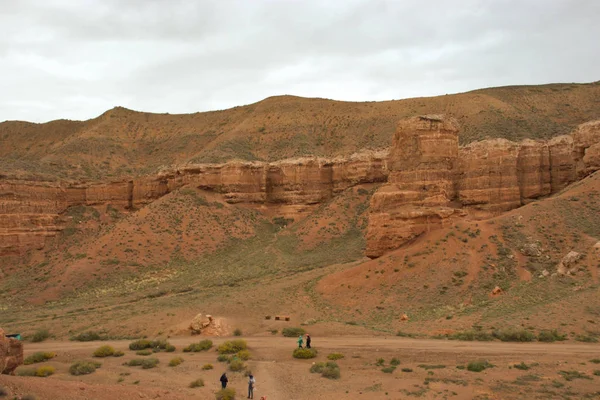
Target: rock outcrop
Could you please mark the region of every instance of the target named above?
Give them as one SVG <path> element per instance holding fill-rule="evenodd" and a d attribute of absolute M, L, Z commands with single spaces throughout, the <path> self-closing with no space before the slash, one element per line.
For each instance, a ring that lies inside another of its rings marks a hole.
<path fill-rule="evenodd" d="M 0 374 L 7 374 L 12 375 L 18 366 L 23 364 L 23 345 L 21 341 L 6 337 L 4 332 L 0 327 Z"/>
<path fill-rule="evenodd" d="M 220 193 L 227 202 L 286 207 L 290 209 L 305 209 L 325 201 L 354 185 L 365 183 L 386 183 L 372 196 L 367 243 L 367 256 L 376 257 L 411 240 L 429 229 L 435 229 L 468 212 L 494 213 L 515 208 L 537 198 L 554 193 L 600 168 L 600 120 L 580 125 L 571 135 L 558 136 L 548 141 L 526 140 L 518 144 L 501 138 L 472 143 L 463 147 L 458 146 L 458 122 L 438 114 L 408 119 L 399 123 L 390 151 L 367 151 L 344 158 L 300 158 L 268 163 L 234 161 L 222 164 L 190 164 L 165 170 L 155 175 L 104 183 L 53 182 L 0 177 L 0 255 L 20 255 L 29 250 L 43 248 L 48 240 L 63 230 L 67 220 L 65 213 L 72 206 L 111 206 L 124 210 L 134 210 L 186 185 Z"/>
<path fill-rule="evenodd" d="M 423 116 L 409 119 L 398 124 L 390 154 L 388 183 L 373 195 L 370 206 L 369 228 L 367 234 L 367 255 L 374 255 L 396 247 L 414 238 L 435 225 L 440 227 L 457 209 L 450 204 L 455 195 L 452 172 L 458 153 L 458 122 L 453 119 L 445 119 L 439 116 Z"/>
<path fill-rule="evenodd" d="M 0 179 L 0 255 L 18 255 L 30 249 L 43 248 L 48 238 L 52 238 L 65 227 L 64 213 L 69 207 L 81 205 L 90 206 L 110 205 L 122 210 L 139 208 L 183 186 L 188 185 L 220 193 L 228 203 L 253 203 L 279 205 L 306 205 L 317 204 L 332 198 L 335 194 L 360 183 L 384 182 L 387 178 L 387 151 L 366 151 L 347 158 L 326 159 L 320 158 L 306 158 L 287 160 L 272 163 L 256 162 L 231 162 L 223 164 L 209 164 L 187 165 L 166 170 L 154 176 L 108 183 L 63 183 Z"/>
<path fill-rule="evenodd" d="M 442 226 L 457 216 L 476 211 L 491 214 L 516 208 L 534 199 L 558 192 L 570 184 L 600 169 L 600 120 L 580 125 L 573 134 L 556 137 L 547 142 L 528 140 L 518 143 L 502 139 L 483 140 L 458 148 L 458 125 L 454 119 L 442 116 L 422 116 L 399 122 L 388 160 L 389 172 L 388 182 L 375 193 L 371 200 L 366 256 L 377 257 L 408 242 L 427 230 Z"/>
<path fill-rule="evenodd" d="M 567 255 L 566 254 L 557 266 L 557 273 L 561 275 L 570 275 L 576 272 L 576 267 L 579 261 L 583 256 L 579 253 L 574 251 L 570 251 Z"/>

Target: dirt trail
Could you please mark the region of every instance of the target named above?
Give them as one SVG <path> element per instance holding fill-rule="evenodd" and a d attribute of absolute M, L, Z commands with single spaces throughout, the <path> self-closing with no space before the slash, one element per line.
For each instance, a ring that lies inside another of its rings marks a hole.
<path fill-rule="evenodd" d="M 443 399 L 464 400 L 482 396 L 492 399 L 514 399 L 531 398 L 535 394 L 546 393 L 543 386 L 554 379 L 563 380 L 559 371 L 577 370 L 591 377 L 597 367 L 587 361 L 600 358 L 599 344 L 573 343 L 527 343 L 467 342 L 405 338 L 394 336 L 387 337 L 357 336 L 313 337 L 313 345 L 319 351 L 317 359 L 301 360 L 292 358 L 291 354 L 296 345 L 296 339 L 270 336 L 256 336 L 246 338 L 252 357 L 246 364 L 257 380 L 255 395 L 257 400 L 266 395 L 269 400 L 330 400 L 379 399 L 388 392 L 393 400 L 413 395 L 429 399 Z M 24 344 L 27 355 L 37 351 L 50 351 L 58 353 L 58 358 L 47 363 L 57 367 L 57 374 L 47 379 L 0 376 L 0 385 L 7 387 L 14 393 L 25 394 L 32 393 L 43 399 L 78 400 L 82 399 L 111 400 L 118 398 L 136 398 L 177 400 L 189 398 L 212 398 L 218 389 L 218 378 L 226 369 L 226 364 L 215 364 L 216 352 L 178 353 L 183 346 L 202 339 L 198 337 L 175 337 L 168 340 L 179 349 L 176 353 L 158 353 L 153 356 L 160 359 L 160 368 L 147 370 L 123 366 L 123 362 L 137 356 L 127 348 L 131 341 L 83 342 L 51 341 Z M 96 373 L 80 377 L 73 377 L 68 374 L 68 367 L 75 359 L 89 359 L 93 351 L 102 344 L 108 344 L 126 353 L 124 357 L 102 359 L 102 366 Z M 326 361 L 328 353 L 341 352 L 345 357 L 338 361 L 341 368 L 341 379 L 330 381 L 308 371 L 314 361 Z M 597 382 L 592 378 L 571 386 L 565 381 L 564 391 L 576 391 L 579 398 L 597 392 Z M 495 367 L 480 374 L 454 368 L 475 360 L 489 360 Z M 247 396 L 247 379 L 243 374 L 231 372 L 230 385 L 242 399 Z M 401 359 L 401 366 L 391 374 L 384 374 L 374 361 L 384 358 L 386 367 L 393 356 Z M 189 382 L 199 377 L 203 378 L 207 386 L 196 389 L 188 389 Z M 176 368 L 166 366 L 172 356 L 182 356 L 186 361 Z M 517 370 L 511 366 L 524 362 L 532 366 L 534 372 Z M 535 379 L 527 394 L 519 379 Z M 205 371 L 201 368 L 208 363 L 214 363 L 214 369 Z M 232 338 L 212 338 L 216 345 Z M 517 382 L 515 391 L 508 390 L 510 382 Z M 433 366 L 434 370 L 425 369 L 428 365 Z M 497 386 L 501 380 L 505 386 Z"/>
<path fill-rule="evenodd" d="M 441 340 L 419 339 L 392 337 L 354 337 L 316 338 L 316 346 L 330 349 L 353 348 L 357 349 L 368 348 L 376 348 L 382 350 L 403 350 L 424 351 L 440 353 L 469 353 L 497 355 L 504 354 L 547 354 L 551 355 L 600 354 L 600 345 L 596 344 L 574 343 L 515 343 L 489 342 L 472 342 Z M 245 338 L 250 347 L 261 352 L 263 360 L 275 359 L 273 352 L 293 349 L 293 341 L 287 338 L 266 336 Z M 25 353 L 48 350 L 59 351 L 92 350 L 97 348 L 100 342 L 81 342 L 48 341 L 40 343 L 28 343 L 25 347 Z M 199 341 L 199 337 L 181 337 L 177 338 L 170 338 L 169 342 L 178 347 L 185 346 L 190 343 Z M 104 341 L 102 344 L 108 344 L 120 349 L 126 349 L 130 341 Z M 228 338 L 212 338 L 218 343 L 228 340 Z"/>

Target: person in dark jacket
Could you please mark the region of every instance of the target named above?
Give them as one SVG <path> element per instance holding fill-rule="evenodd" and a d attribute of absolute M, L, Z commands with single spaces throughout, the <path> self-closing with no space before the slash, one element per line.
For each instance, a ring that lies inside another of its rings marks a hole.
<path fill-rule="evenodd" d="M 220 376 L 220 380 L 222 387 L 222 389 L 225 389 L 227 387 L 228 379 L 226 373 L 223 373 L 221 377 Z"/>
<path fill-rule="evenodd" d="M 309 349 L 311 348 L 311 338 L 309 334 L 306 334 L 306 348 Z"/>

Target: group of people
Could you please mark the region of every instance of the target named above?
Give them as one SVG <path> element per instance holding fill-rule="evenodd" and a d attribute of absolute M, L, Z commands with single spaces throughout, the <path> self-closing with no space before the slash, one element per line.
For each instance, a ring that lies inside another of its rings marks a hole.
<path fill-rule="evenodd" d="M 306 348 L 309 349 L 311 348 L 311 338 L 309 334 L 306 334 Z M 304 340 L 302 335 L 300 335 L 297 341 L 298 345 L 299 348 L 303 348 L 303 346 Z"/>
<path fill-rule="evenodd" d="M 253 394 L 255 386 L 256 381 L 252 374 L 251 373 L 248 377 L 248 399 L 253 399 Z M 226 389 L 228 382 L 228 378 L 226 373 L 223 373 L 220 378 L 221 386 L 222 384 L 222 389 Z"/>
<path fill-rule="evenodd" d="M 253 394 L 256 383 L 254 376 L 251 373 L 248 377 L 248 399 L 253 399 Z M 220 378 L 221 386 L 222 384 L 222 389 L 226 389 L 228 382 L 228 378 L 226 373 L 223 373 Z M 309 349 L 311 348 L 311 338 L 309 334 L 306 334 L 306 348 Z M 303 348 L 304 340 L 303 335 L 300 335 L 297 341 L 299 348 Z M 266 397 L 262 397 L 261 399 L 266 399 Z"/>

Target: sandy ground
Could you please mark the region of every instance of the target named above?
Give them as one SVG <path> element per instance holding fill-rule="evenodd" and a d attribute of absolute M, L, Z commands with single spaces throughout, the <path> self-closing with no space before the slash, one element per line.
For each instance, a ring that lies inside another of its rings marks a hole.
<path fill-rule="evenodd" d="M 600 376 L 594 376 L 594 371 L 600 370 L 600 365 L 589 361 L 600 358 L 600 346 L 596 344 L 465 342 L 387 337 L 339 337 L 313 338 L 314 347 L 319 350 L 318 358 L 310 360 L 298 360 L 291 357 L 295 342 L 294 338 L 270 337 L 254 337 L 246 339 L 253 358 L 247 363 L 257 380 L 255 399 L 266 395 L 268 400 L 311 399 L 401 399 L 416 398 L 439 399 L 475 399 L 568 398 L 600 398 Z M 53 351 L 59 355 L 47 364 L 55 366 L 57 373 L 47 378 L 0 376 L 0 384 L 16 395 L 33 394 L 39 399 L 128 399 L 132 398 L 189 399 L 212 399 L 219 386 L 218 378 L 226 369 L 226 365 L 216 361 L 216 352 L 182 353 L 180 348 L 199 339 L 185 337 L 169 339 L 177 348 L 176 353 L 157 353 L 160 363 L 157 368 L 146 370 L 121 365 L 127 360 L 138 357 L 128 349 L 128 341 L 94 342 L 48 342 L 26 345 L 26 355 L 39 351 Z M 93 374 L 77 377 L 68 374 L 68 367 L 75 360 L 90 359 L 93 351 L 102 344 L 109 344 L 127 353 L 124 357 L 99 359 L 104 365 Z M 308 371 L 314 361 L 326 361 L 326 356 L 333 352 L 343 353 L 345 357 L 337 362 L 341 369 L 341 379 L 329 380 Z M 243 374 L 230 372 L 230 386 L 236 389 L 239 398 L 246 398 L 246 378 Z M 496 366 L 479 373 L 455 368 L 475 360 L 486 360 Z M 391 374 L 382 372 L 375 360 L 383 358 L 387 367 L 393 356 L 402 362 Z M 560 371 L 579 371 L 587 377 L 569 381 L 561 376 Z M 177 367 L 168 367 L 168 360 L 179 355 L 186 361 Z M 194 389 L 188 388 L 189 382 L 202 377 L 206 386 Z M 532 368 L 525 371 L 512 367 L 523 362 Z M 200 367 L 208 363 L 215 365 L 213 370 L 205 371 Z"/>

